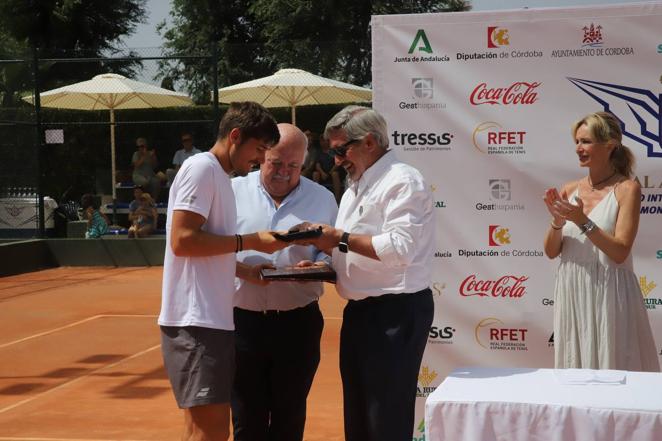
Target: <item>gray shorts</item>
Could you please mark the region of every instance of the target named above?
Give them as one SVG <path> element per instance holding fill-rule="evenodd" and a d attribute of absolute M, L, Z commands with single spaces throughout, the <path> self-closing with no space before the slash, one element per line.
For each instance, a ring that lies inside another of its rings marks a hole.
<path fill-rule="evenodd" d="M 179 408 L 187 408 L 210 404 L 229 403 L 235 371 L 235 354 L 234 331 L 222 330 L 194 326 L 182 327 L 161 326 L 161 344 L 164 363 Z"/>

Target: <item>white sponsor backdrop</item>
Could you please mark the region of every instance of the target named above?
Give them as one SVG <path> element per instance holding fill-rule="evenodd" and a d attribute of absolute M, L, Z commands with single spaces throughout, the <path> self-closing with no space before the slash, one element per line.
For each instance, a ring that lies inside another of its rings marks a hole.
<path fill-rule="evenodd" d="M 587 175 L 579 166 L 570 132 L 570 124 L 588 112 L 609 109 L 623 121 L 628 134 L 623 141 L 637 155 L 637 176 L 643 187 L 642 217 L 634 254 L 635 270 L 641 278 L 658 347 L 662 343 L 662 255 L 662 148 L 660 141 L 662 86 L 662 2 L 616 6 L 372 17 L 374 107 L 385 116 L 389 124 L 391 146 L 401 159 L 419 168 L 431 185 L 437 206 L 437 254 L 433 261 L 435 317 L 419 378 L 419 395 L 414 439 L 421 439 L 424 399 L 452 369 L 469 365 L 535 367 L 553 367 L 552 285 L 557 262 L 543 257 L 542 240 L 550 218 L 541 199 L 545 189 Z"/>

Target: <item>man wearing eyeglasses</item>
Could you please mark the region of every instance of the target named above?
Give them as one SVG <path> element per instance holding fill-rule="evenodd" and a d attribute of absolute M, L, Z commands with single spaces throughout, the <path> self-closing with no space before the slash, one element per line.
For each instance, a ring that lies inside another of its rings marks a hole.
<path fill-rule="evenodd" d="M 266 284 L 256 278 L 247 280 L 237 279 L 234 315 L 236 331 L 236 376 L 233 389 L 232 410 L 235 441 L 271 440 L 294 441 L 303 439 L 307 396 L 320 360 L 320 344 L 323 322 L 317 299 L 323 294 L 322 282 L 277 282 Z M 303 132 L 292 124 L 279 124 L 280 142 L 265 154 L 265 162 L 260 166 L 260 170 L 231 180 L 237 203 L 237 229 L 239 233 L 263 230 L 285 230 L 306 220 L 327 224 L 336 222 L 337 206 L 331 191 L 300 175 L 307 147 L 307 139 Z M 290 246 L 271 255 L 250 250 L 237 254 L 238 263 L 255 267 L 254 275 L 263 267 L 308 266 L 317 262 L 330 264 L 330 258 L 315 246 Z"/>
<path fill-rule="evenodd" d="M 194 155 L 202 152 L 194 146 L 192 133 L 184 132 L 181 137 L 181 142 L 182 148 L 176 151 L 172 161 L 173 168 L 169 168 L 165 171 L 168 179 L 167 186 L 170 187 L 175 176 L 185 160 Z"/>
<path fill-rule="evenodd" d="M 347 171 L 350 181 L 341 201 L 335 227 L 323 225 L 323 235 L 318 239 L 296 242 L 313 244 L 332 255 L 333 266 L 337 273 L 337 292 L 348 301 L 344 311 L 340 345 L 340 366 L 343 386 L 346 441 L 380 440 L 397 441 L 411 441 L 414 419 L 417 378 L 434 311 L 434 305 L 430 288 L 430 269 L 434 243 L 433 201 L 428 187 L 419 171 L 399 161 L 389 147 L 386 123 L 382 116 L 371 108 L 350 106 L 337 113 L 327 124 L 325 134 L 336 162 Z"/>

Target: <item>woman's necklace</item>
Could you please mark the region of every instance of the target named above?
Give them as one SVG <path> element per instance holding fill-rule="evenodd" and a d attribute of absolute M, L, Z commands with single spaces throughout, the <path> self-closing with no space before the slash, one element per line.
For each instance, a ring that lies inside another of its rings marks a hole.
<path fill-rule="evenodd" d="M 591 175 L 587 176 L 587 181 L 591 189 L 591 191 L 595 191 L 597 186 L 598 186 L 608 181 L 617 174 L 615 172 L 611 174 L 611 175 L 604 179 L 594 184 L 591 180 L 590 176 Z"/>

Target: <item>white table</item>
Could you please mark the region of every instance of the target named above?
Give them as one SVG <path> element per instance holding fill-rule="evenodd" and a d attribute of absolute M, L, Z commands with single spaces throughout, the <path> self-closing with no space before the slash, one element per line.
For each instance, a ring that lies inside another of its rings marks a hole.
<path fill-rule="evenodd" d="M 426 400 L 425 411 L 426 441 L 658 441 L 662 440 L 662 373 L 625 372 L 624 384 L 564 384 L 561 379 L 570 373 L 589 376 L 610 374 L 610 371 L 572 370 L 497 368 L 465 368 L 454 370 Z"/>
<path fill-rule="evenodd" d="M 38 198 L 0 198 L 0 235 L 7 236 L 19 235 L 23 236 L 34 233 L 38 230 Z M 51 197 L 44 197 L 44 206 L 45 228 L 51 231 L 54 227 L 54 211 L 58 205 Z"/>

